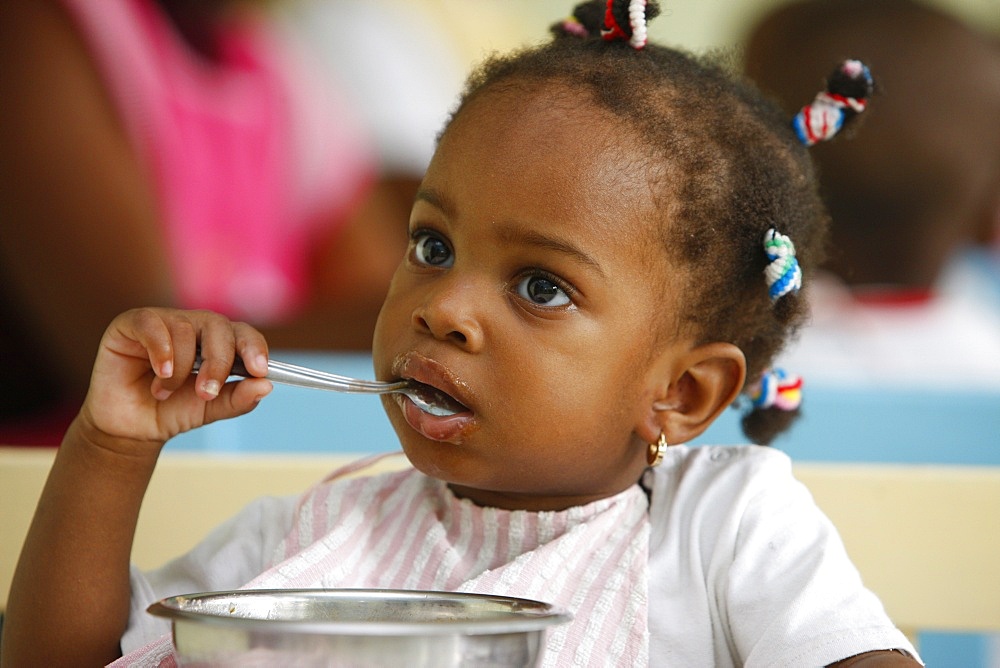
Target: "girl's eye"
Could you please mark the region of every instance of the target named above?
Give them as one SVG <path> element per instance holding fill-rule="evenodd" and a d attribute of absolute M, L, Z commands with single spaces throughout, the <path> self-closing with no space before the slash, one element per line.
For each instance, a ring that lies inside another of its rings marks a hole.
<path fill-rule="evenodd" d="M 445 241 L 438 236 L 425 232 L 421 232 L 414 235 L 414 254 L 417 261 L 422 264 L 438 267 L 451 267 L 454 261 L 451 249 Z"/>
<path fill-rule="evenodd" d="M 572 303 L 566 291 L 552 280 L 543 276 L 533 275 L 524 278 L 517 284 L 517 293 L 523 298 L 535 304 L 550 307 L 564 306 Z"/>

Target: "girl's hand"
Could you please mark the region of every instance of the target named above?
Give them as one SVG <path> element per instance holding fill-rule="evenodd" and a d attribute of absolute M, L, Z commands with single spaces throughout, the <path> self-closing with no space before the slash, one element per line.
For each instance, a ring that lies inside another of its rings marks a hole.
<path fill-rule="evenodd" d="M 226 383 L 236 353 L 242 358 L 248 371 L 256 376 L 267 374 L 267 346 L 262 334 L 245 323 L 235 323 L 220 315 L 206 311 L 185 311 L 161 308 L 143 308 L 125 312 L 113 320 L 102 338 L 92 374 L 90 388 L 78 419 L 97 432 L 118 439 L 151 442 L 157 447 L 173 436 L 215 421 L 248 413 L 271 389 L 271 383 L 261 377 Z M 191 373 L 199 349 L 203 361 L 197 376 Z"/>

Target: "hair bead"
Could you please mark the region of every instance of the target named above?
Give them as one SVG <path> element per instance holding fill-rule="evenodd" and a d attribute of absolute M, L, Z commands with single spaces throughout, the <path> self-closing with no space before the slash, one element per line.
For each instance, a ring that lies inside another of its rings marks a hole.
<path fill-rule="evenodd" d="M 868 99 L 873 92 L 874 84 L 869 68 L 859 60 L 845 60 L 829 78 L 826 91 L 820 92 L 812 103 L 802 108 L 793 120 L 793 127 L 800 141 L 807 146 L 832 139 L 844 126 L 849 120 L 867 108 Z"/>
<path fill-rule="evenodd" d="M 800 407 L 802 398 L 802 379 L 797 375 L 791 374 L 780 368 L 776 368 L 764 372 L 758 382 L 752 387 L 748 393 L 754 407 L 763 410 L 771 407 L 786 411 L 794 411 Z"/>
<path fill-rule="evenodd" d="M 788 236 L 781 234 L 771 228 L 764 236 L 764 249 L 769 262 L 765 269 L 765 277 L 772 302 L 790 293 L 796 293 L 802 286 L 802 272 L 795 255 L 794 245 Z"/>
<path fill-rule="evenodd" d="M 648 40 L 647 23 L 647 0 L 629 0 L 628 8 L 629 24 L 629 34 L 624 30 L 616 18 L 613 11 L 615 0 L 607 0 L 603 26 L 601 30 L 601 36 L 606 41 L 622 40 L 628 42 L 634 49 L 639 50 L 644 48 Z"/>
<path fill-rule="evenodd" d="M 630 0 L 629 7 L 629 16 L 632 35 L 629 42 L 632 47 L 638 50 L 644 48 L 648 40 L 648 36 L 646 20 L 646 0 Z"/>

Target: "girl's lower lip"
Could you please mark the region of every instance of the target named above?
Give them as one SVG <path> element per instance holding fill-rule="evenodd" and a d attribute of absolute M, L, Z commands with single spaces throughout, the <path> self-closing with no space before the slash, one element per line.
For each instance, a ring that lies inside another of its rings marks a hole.
<path fill-rule="evenodd" d="M 394 397 L 401 408 L 405 420 L 414 430 L 430 440 L 460 444 L 464 438 L 473 427 L 475 421 L 474 416 L 470 411 L 447 416 L 435 416 L 420 410 L 410 399 L 398 394 Z"/>

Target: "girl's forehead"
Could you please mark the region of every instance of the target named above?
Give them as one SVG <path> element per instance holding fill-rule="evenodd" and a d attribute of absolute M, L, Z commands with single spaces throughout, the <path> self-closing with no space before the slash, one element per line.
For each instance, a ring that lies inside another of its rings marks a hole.
<path fill-rule="evenodd" d="M 542 80 L 515 78 L 488 85 L 481 89 L 461 107 L 456 119 L 470 112 L 481 119 L 495 116 L 497 120 L 506 119 L 527 122 L 535 120 L 557 126 L 590 126 L 590 131 L 600 135 L 607 133 L 614 134 L 623 129 L 612 113 L 598 104 L 588 90 L 559 80 Z"/>
<path fill-rule="evenodd" d="M 528 227 L 560 231 L 586 230 L 588 239 L 630 252 L 648 263 L 664 263 L 660 229 L 664 219 L 651 177 L 651 161 L 636 133 L 583 93 L 563 85 L 527 83 L 496 86 L 481 92 L 461 109 L 443 136 L 424 183 L 444 201 L 449 201 L 460 215 L 477 211 L 481 220 L 511 219 Z"/>
<path fill-rule="evenodd" d="M 449 161 L 460 159 L 468 153 L 474 154 L 474 161 L 489 167 L 491 178 L 524 176 L 529 175 L 537 182 L 549 182 L 550 194 L 571 193 L 581 196 L 581 191 L 605 190 L 628 193 L 634 202 L 651 198 L 650 157 L 635 132 L 609 111 L 596 104 L 585 91 L 575 90 L 556 82 L 515 82 L 496 84 L 480 92 L 462 108 L 443 135 L 438 153 L 444 153 Z"/>

